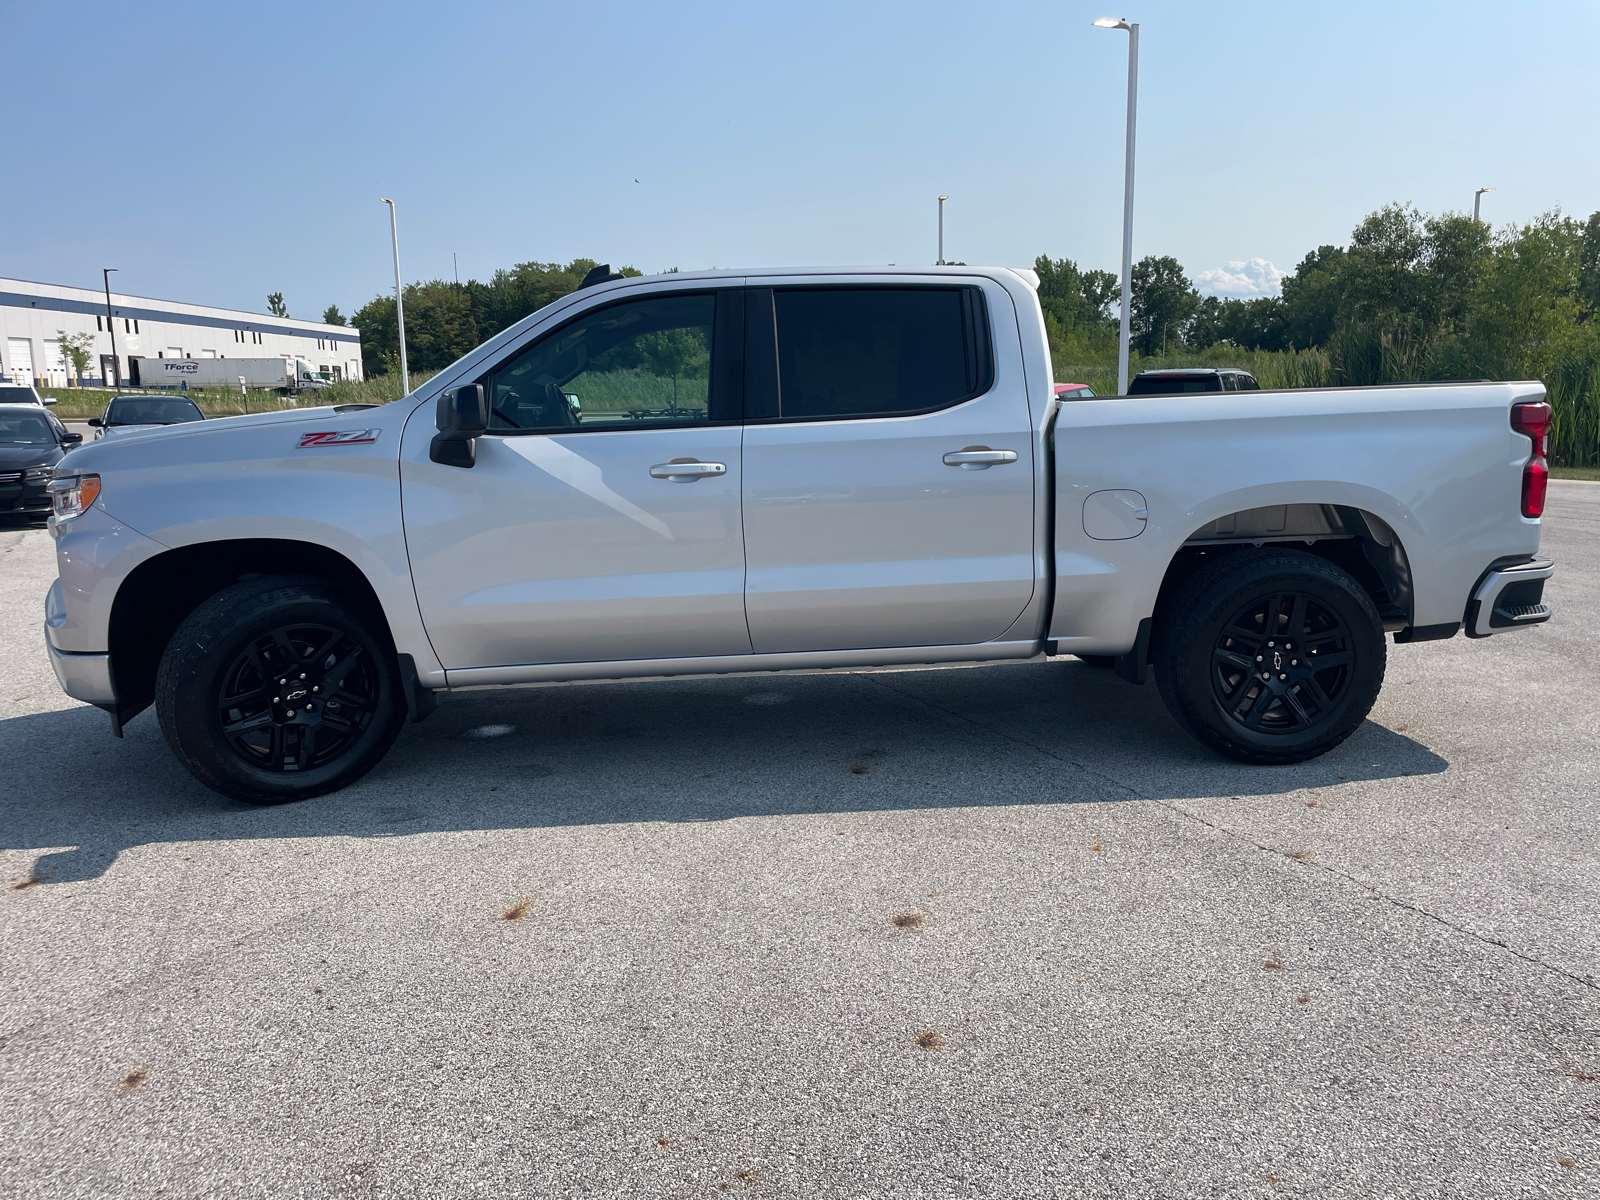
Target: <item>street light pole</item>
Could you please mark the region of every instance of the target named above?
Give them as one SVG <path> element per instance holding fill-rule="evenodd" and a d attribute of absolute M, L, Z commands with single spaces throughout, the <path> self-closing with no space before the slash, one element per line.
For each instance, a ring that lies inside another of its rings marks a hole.
<path fill-rule="evenodd" d="M 943 217 L 944 203 L 950 197 L 941 194 L 938 198 L 938 261 L 936 265 L 944 265 L 944 234 Z"/>
<path fill-rule="evenodd" d="M 1134 180 L 1139 24 L 1118 19 L 1102 18 L 1092 23 L 1097 27 L 1126 30 L 1129 34 L 1128 97 L 1127 101 L 1122 271 L 1121 276 L 1122 306 L 1119 345 L 1118 372 L 1118 395 L 1127 394 L 1131 332 L 1131 269 Z"/>
<path fill-rule="evenodd" d="M 1480 211 L 1481 195 L 1497 189 L 1491 188 L 1480 188 L 1475 191 L 1474 196 L 1474 207 L 1473 218 L 1475 222 L 1480 222 Z"/>
<path fill-rule="evenodd" d="M 107 327 L 110 334 L 112 366 L 117 378 L 116 390 L 120 391 L 120 366 L 118 365 L 111 298 L 109 290 L 109 273 L 118 272 L 115 268 L 103 269 L 103 280 L 105 289 L 107 317 Z"/>
<path fill-rule="evenodd" d="M 403 293 L 398 246 L 397 220 L 395 204 L 391 199 L 384 198 L 380 201 L 390 207 L 395 276 L 395 289 L 397 308 L 397 320 L 402 376 L 403 394 L 409 395 L 410 391 L 403 310 Z"/>

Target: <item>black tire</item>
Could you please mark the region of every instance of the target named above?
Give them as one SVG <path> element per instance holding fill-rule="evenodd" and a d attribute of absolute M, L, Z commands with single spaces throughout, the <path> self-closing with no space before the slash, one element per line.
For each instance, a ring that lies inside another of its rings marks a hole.
<path fill-rule="evenodd" d="M 174 754 L 199 781 L 227 797 L 254 803 L 289 803 L 334 791 L 353 783 L 381 760 L 397 737 L 406 714 L 396 659 L 386 631 L 381 632 L 331 585 L 314 579 L 278 575 L 243 581 L 206 600 L 179 626 L 162 655 L 155 687 L 155 706 L 160 726 Z"/>
<path fill-rule="evenodd" d="M 1255 548 L 1235 552 L 1201 569 L 1182 585 L 1157 622 L 1153 662 L 1158 689 L 1168 710 L 1199 741 L 1236 760 L 1258 764 L 1288 764 L 1317 757 L 1343 742 L 1364 721 L 1382 685 L 1387 654 L 1382 621 L 1367 591 L 1342 568 L 1306 552 L 1277 548 Z"/>

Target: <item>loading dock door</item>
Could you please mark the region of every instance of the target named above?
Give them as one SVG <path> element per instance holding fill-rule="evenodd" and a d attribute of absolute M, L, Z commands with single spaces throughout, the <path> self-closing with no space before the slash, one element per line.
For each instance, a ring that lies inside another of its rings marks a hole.
<path fill-rule="evenodd" d="M 14 383 L 30 385 L 34 383 L 34 370 L 30 338 L 8 338 L 8 354 L 11 376 Z"/>

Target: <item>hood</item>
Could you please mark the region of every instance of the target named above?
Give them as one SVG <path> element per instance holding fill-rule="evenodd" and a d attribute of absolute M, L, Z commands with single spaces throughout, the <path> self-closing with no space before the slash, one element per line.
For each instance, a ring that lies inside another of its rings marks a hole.
<path fill-rule="evenodd" d="M 59 445 L 49 445 L 0 445 L 0 468 L 15 469 L 36 466 L 53 465 L 63 456 Z"/>
<path fill-rule="evenodd" d="M 264 457 L 276 457 L 294 442 L 287 434 L 319 429 L 372 424 L 398 430 L 414 406 L 410 401 L 341 414 L 331 405 L 280 410 L 170 425 L 119 426 L 72 452 L 73 466 L 89 472 L 115 468 L 120 463 L 143 462 L 152 451 L 152 443 L 171 443 L 179 439 L 222 439 L 229 448 L 221 453 L 231 461 L 252 454 L 246 448 L 258 440 Z M 179 450 L 175 446 L 172 451 L 184 461 L 203 461 L 210 456 L 204 445 L 192 442 Z M 397 453 L 397 444 L 389 440 L 390 451 Z"/>

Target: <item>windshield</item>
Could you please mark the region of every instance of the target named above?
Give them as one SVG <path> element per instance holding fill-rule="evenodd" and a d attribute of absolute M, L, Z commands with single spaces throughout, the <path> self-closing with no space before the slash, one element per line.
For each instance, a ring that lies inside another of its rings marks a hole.
<path fill-rule="evenodd" d="M 139 397 L 114 400 L 110 405 L 104 422 L 107 427 L 132 425 L 173 424 L 204 420 L 203 415 L 193 401 L 177 399 L 156 399 Z"/>
<path fill-rule="evenodd" d="M 1141 376 L 1131 382 L 1127 395 L 1163 395 L 1200 392 L 1216 392 L 1222 390 L 1220 377 L 1215 374 L 1196 375 Z"/>
<path fill-rule="evenodd" d="M 36 403 L 37 399 L 32 388 L 27 386 L 7 385 L 0 385 L 0 403 Z"/>
<path fill-rule="evenodd" d="M 0 415 L 0 445 L 51 445 L 55 443 L 55 436 L 49 421 L 41 414 L 7 412 Z"/>

